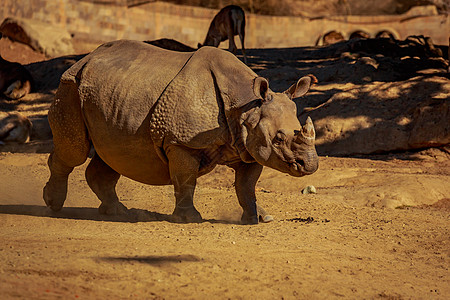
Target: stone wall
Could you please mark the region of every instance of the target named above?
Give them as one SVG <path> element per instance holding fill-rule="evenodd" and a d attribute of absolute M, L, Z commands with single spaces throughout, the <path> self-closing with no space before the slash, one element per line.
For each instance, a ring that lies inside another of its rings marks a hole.
<path fill-rule="evenodd" d="M 203 42 L 211 20 L 218 11 L 205 8 L 181 6 L 159 2 L 151 2 L 133 6 L 121 5 L 121 1 L 108 1 L 115 4 L 101 4 L 106 1 L 52 0 L 2 0 L 0 6 L 0 20 L 10 16 L 34 19 L 45 22 L 52 26 L 58 26 L 65 29 L 73 35 L 75 42 L 94 47 L 102 42 L 119 39 L 153 40 L 160 38 L 172 38 L 196 48 L 197 42 Z M 450 25 L 450 17 L 446 15 L 423 15 L 419 10 L 398 16 L 380 16 L 372 17 L 354 16 L 312 19 L 293 17 L 264 16 L 247 14 L 246 39 L 246 48 L 268 48 L 313 46 L 320 35 L 333 30 L 341 31 L 347 37 L 356 30 L 363 30 L 373 35 L 382 30 L 389 30 L 398 38 L 404 38 L 409 35 L 423 35 L 432 37 L 435 44 L 447 45 Z M 238 48 L 241 43 L 237 42 Z M 224 43 L 223 48 L 228 46 Z"/>

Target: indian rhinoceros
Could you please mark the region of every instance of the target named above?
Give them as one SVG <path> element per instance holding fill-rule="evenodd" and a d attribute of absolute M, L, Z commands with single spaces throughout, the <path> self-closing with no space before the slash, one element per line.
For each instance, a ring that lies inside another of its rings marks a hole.
<path fill-rule="evenodd" d="M 62 75 L 57 93 L 49 111 L 48 118 L 53 133 L 54 149 L 47 160 L 51 173 L 43 194 L 45 202 L 54 212 L 61 209 L 66 198 L 68 177 L 73 168 L 84 163 L 93 144 L 95 154 L 86 169 L 86 182 L 102 202 L 98 211 L 103 214 L 123 213 L 128 209 L 119 201 L 114 188 L 121 175 L 146 184 L 155 185 L 173 185 L 176 203 L 171 219 L 176 222 L 199 222 L 203 219 L 193 204 L 193 196 L 197 178 L 209 172 L 218 164 L 227 165 L 235 170 L 235 188 L 239 203 L 243 209 L 241 221 L 246 224 L 257 224 L 260 216 L 265 220 L 272 220 L 256 203 L 255 186 L 264 165 L 295 176 L 302 176 L 315 172 L 318 167 L 318 157 L 314 147 L 315 131 L 310 118 L 302 128 L 296 116 L 296 104 L 290 99 L 303 95 L 308 91 L 313 77 L 305 76 L 283 93 L 276 93 L 270 90 L 267 80 L 259 76 L 229 52 L 211 47 L 204 47 L 193 53 L 184 53 L 165 50 L 142 42 L 122 40 L 104 44 L 76 63 Z"/>

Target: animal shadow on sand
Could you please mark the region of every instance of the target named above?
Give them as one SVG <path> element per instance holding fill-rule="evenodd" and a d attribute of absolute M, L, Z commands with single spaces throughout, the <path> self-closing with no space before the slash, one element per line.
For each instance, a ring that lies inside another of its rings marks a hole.
<path fill-rule="evenodd" d="M 143 209 L 138 209 L 132 208 L 127 210 L 126 213 L 118 215 L 103 215 L 99 213 L 97 208 L 83 207 L 64 207 L 60 212 L 55 212 L 45 206 L 13 204 L 11 205 L 0 205 L 0 214 L 20 215 L 42 217 L 47 217 L 61 219 L 86 220 L 93 221 L 120 222 L 127 223 L 150 222 L 158 222 L 165 221 L 174 223 L 171 218 L 171 215 L 154 212 Z M 203 222 L 229 224 L 240 224 L 240 222 L 229 220 L 204 219 Z"/>
<path fill-rule="evenodd" d="M 119 263 L 123 262 L 128 263 L 133 263 L 135 262 L 148 264 L 154 266 L 161 266 L 170 263 L 193 262 L 198 262 L 202 260 L 202 259 L 195 255 L 189 254 L 181 254 L 179 255 L 154 255 L 144 256 L 122 257 L 100 257 L 96 259 L 99 261 L 113 263 Z"/>
<path fill-rule="evenodd" d="M 68 207 L 59 212 L 54 212 L 45 206 L 33 205 L 0 205 L 0 214 L 23 215 L 29 216 L 46 217 L 66 219 L 86 220 L 97 221 L 122 222 L 129 223 L 159 221 L 170 221 L 170 215 L 153 212 L 141 209 L 129 209 L 126 214 L 117 216 L 108 216 L 99 214 L 97 208 L 79 207 Z M 189 254 L 180 254 L 178 255 L 161 255 L 131 256 L 97 257 L 94 260 L 107 263 L 138 263 L 147 264 L 158 267 L 171 263 L 192 262 L 200 262 L 202 259 L 195 255 Z M 205 222 L 220 223 L 227 223 L 226 221 L 214 220 L 204 220 Z"/>

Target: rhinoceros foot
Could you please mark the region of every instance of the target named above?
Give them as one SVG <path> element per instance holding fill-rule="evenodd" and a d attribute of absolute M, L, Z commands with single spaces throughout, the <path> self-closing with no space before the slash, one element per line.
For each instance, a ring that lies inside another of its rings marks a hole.
<path fill-rule="evenodd" d="M 272 222 L 275 219 L 265 211 L 260 205 L 256 204 L 256 214 L 252 213 L 253 212 L 244 211 L 241 218 L 241 223 L 245 225 L 258 224 L 259 222 L 266 223 Z"/>
<path fill-rule="evenodd" d="M 258 215 L 250 215 L 245 212 L 242 215 L 241 220 L 241 224 L 245 225 L 249 225 L 258 224 L 259 222 L 259 220 Z"/>
<path fill-rule="evenodd" d="M 268 223 L 273 221 L 274 220 L 273 216 L 269 215 L 265 215 L 265 216 L 260 215 L 259 217 L 259 221 L 263 223 Z"/>
<path fill-rule="evenodd" d="M 171 222 L 180 223 L 198 223 L 203 222 L 203 218 L 202 218 L 200 213 L 196 210 L 194 206 L 188 208 L 184 208 L 176 207 L 169 219 Z"/>
<path fill-rule="evenodd" d="M 99 212 L 100 214 L 109 215 L 119 215 L 126 214 L 127 210 L 128 211 L 127 207 L 120 202 L 118 201 L 114 201 L 116 202 L 106 203 L 102 203 L 99 207 Z"/>
<path fill-rule="evenodd" d="M 264 208 L 257 204 L 257 212 L 259 217 L 259 221 L 263 223 L 268 223 L 273 221 L 274 220 L 273 216 L 268 214 L 265 210 Z"/>
<path fill-rule="evenodd" d="M 52 184 L 49 180 L 45 186 L 43 190 L 43 197 L 45 202 L 48 207 L 54 211 L 59 211 L 62 209 L 64 202 L 66 198 L 67 190 L 67 183 L 65 184 L 58 185 Z"/>

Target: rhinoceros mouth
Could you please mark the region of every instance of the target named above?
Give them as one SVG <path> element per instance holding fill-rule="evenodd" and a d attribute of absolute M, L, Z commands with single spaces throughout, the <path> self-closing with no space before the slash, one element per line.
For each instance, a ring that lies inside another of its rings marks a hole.
<path fill-rule="evenodd" d="M 293 176 L 301 176 L 306 174 L 304 166 L 305 166 L 305 164 L 303 160 L 297 159 L 294 161 L 289 163 L 289 168 Z"/>

